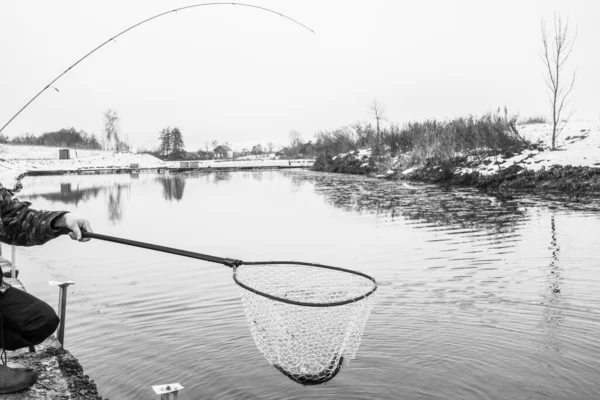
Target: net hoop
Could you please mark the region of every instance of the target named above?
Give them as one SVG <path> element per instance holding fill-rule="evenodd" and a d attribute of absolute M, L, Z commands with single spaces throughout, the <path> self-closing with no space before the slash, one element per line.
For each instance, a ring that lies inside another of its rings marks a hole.
<path fill-rule="evenodd" d="M 255 262 L 244 262 L 239 265 L 271 265 L 280 264 L 287 265 L 299 265 L 327 269 L 351 274 L 365 278 L 373 282 L 373 287 L 369 291 L 362 295 L 346 300 L 326 303 L 314 302 L 304 302 L 292 300 L 265 293 L 242 283 L 237 276 L 237 265 L 233 269 L 233 279 L 239 286 L 253 293 L 269 299 L 293 305 L 312 307 L 335 307 L 357 302 L 370 296 L 377 290 L 378 285 L 375 279 L 367 274 L 339 267 L 336 267 L 320 264 L 304 262 L 288 261 L 259 261 Z"/>

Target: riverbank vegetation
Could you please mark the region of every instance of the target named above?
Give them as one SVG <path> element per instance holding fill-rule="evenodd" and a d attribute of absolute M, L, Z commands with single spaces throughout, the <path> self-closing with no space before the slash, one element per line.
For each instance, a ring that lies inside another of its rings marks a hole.
<path fill-rule="evenodd" d="M 371 124 L 359 124 L 328 132 L 319 132 L 316 136 L 315 149 L 316 153 L 315 170 L 334 172 L 369 173 L 386 170 L 393 166 L 397 169 L 406 169 L 417 166 L 429 166 L 434 165 L 445 170 L 452 168 L 458 159 L 472 155 L 485 156 L 520 152 L 531 145 L 519 135 L 517 128 L 517 117 L 509 115 L 505 108 L 504 112 L 489 113 L 479 117 L 473 116 L 455 118 L 450 120 L 430 120 L 409 123 L 402 127 L 396 124 L 381 129 L 379 137 Z M 356 157 L 346 156 L 357 156 L 359 149 L 372 148 L 370 155 L 363 151 L 357 162 Z M 344 165 L 343 159 L 354 165 Z"/>

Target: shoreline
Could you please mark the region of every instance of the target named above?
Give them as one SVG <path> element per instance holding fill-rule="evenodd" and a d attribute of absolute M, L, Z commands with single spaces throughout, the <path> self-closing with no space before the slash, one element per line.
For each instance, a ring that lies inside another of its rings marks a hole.
<path fill-rule="evenodd" d="M 555 150 L 550 150 L 547 144 L 549 140 L 550 124 L 534 124 L 520 127 L 520 135 L 529 142 L 520 152 L 494 155 L 464 155 L 442 163 L 430 160 L 424 165 L 402 165 L 402 159 L 410 159 L 410 154 L 402 154 L 393 158 L 388 155 L 377 159 L 373 157 L 371 149 L 357 150 L 334 156 L 324 168 L 314 167 L 314 171 L 332 172 L 365 175 L 380 179 L 429 183 L 457 187 L 472 187 L 502 198 L 510 198 L 514 195 L 525 194 L 545 195 L 562 197 L 566 201 L 578 202 L 586 198 L 600 199 L 600 122 L 581 121 L 567 125 Z"/>
<path fill-rule="evenodd" d="M 526 169 L 518 164 L 514 164 L 494 174 L 484 175 L 476 171 L 463 173 L 455 171 L 464 168 L 464 164 L 458 163 L 454 171 L 443 171 L 435 167 L 426 167 L 404 174 L 395 174 L 384 177 L 388 179 L 392 179 L 451 185 L 452 186 L 473 187 L 488 192 L 507 192 L 558 193 L 570 196 L 600 196 L 600 168 L 594 168 L 585 166 L 555 165 L 535 171 Z"/>
<path fill-rule="evenodd" d="M 243 160 L 225 159 L 197 161 L 170 161 L 166 162 L 147 154 L 121 153 L 105 152 L 101 154 L 97 151 L 88 155 L 84 154 L 77 158 L 62 160 L 57 157 L 59 148 L 51 147 L 40 149 L 29 146 L 22 146 L 0 145 L 0 153 L 10 153 L 11 157 L 0 158 L 0 185 L 18 192 L 21 185 L 20 180 L 26 176 L 80 174 L 100 174 L 123 173 L 135 174 L 143 172 L 168 173 L 174 173 L 200 171 L 221 171 L 283 169 L 309 169 L 315 161 L 311 159 L 263 159 Z"/>

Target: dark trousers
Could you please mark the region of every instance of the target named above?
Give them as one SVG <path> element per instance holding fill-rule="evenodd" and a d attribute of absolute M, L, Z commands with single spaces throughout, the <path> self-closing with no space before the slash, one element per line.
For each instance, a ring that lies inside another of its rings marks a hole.
<path fill-rule="evenodd" d="M 46 303 L 22 290 L 11 287 L 3 293 L 0 293 L 0 317 L 2 320 L 2 336 L 5 350 L 14 350 L 39 344 L 52 334 L 56 329 L 59 323 L 59 319 L 52 307 Z"/>

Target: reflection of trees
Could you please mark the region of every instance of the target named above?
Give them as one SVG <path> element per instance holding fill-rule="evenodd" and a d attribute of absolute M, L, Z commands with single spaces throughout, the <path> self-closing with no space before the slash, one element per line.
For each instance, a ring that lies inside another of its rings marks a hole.
<path fill-rule="evenodd" d="M 546 347 L 555 351 L 561 351 L 555 341 L 555 333 L 561 322 L 563 320 L 561 302 L 562 304 L 561 286 L 563 279 L 563 269 L 558 262 L 558 258 L 560 250 L 557 240 L 555 221 L 555 217 L 553 213 L 551 216 L 551 237 L 549 249 L 552 251 L 552 259 L 549 265 L 547 278 L 547 284 L 542 295 L 544 307 L 543 319 L 542 324 L 546 327 L 547 333 L 546 338 L 547 340 Z"/>
<path fill-rule="evenodd" d="M 467 228 L 492 230 L 496 232 L 507 232 L 514 231 L 525 214 L 525 210 L 517 203 L 507 202 L 499 202 L 474 190 L 451 190 L 432 185 L 426 185 L 415 187 L 396 181 L 385 181 L 352 176 L 343 176 L 324 174 L 301 174 L 297 178 L 315 184 L 315 192 L 324 196 L 329 203 L 344 210 L 362 213 L 369 213 L 394 218 L 401 216 L 406 219 L 440 225 Z"/>
<path fill-rule="evenodd" d="M 63 183 L 60 183 L 60 192 L 55 192 L 43 193 L 20 196 L 20 199 L 33 201 L 40 198 L 53 202 L 59 202 L 67 204 L 73 204 L 77 206 L 80 202 L 84 203 L 89 200 L 97 197 L 101 193 L 107 193 L 108 201 L 109 220 L 113 222 L 121 220 L 123 215 L 122 210 L 122 195 L 124 191 L 130 189 L 130 184 L 116 184 L 99 187 L 94 187 L 83 189 L 72 189 L 72 183 Z"/>
<path fill-rule="evenodd" d="M 307 181 L 306 177 L 307 175 L 302 174 L 297 171 L 281 170 L 283 171 L 279 171 L 281 174 L 289 178 L 294 186 L 299 187 L 304 185 Z"/>
<path fill-rule="evenodd" d="M 206 173 L 198 171 L 187 171 L 181 174 L 187 178 L 191 178 L 198 179 L 200 178 L 200 176 L 207 174 Z"/>
<path fill-rule="evenodd" d="M 252 176 L 254 180 L 261 181 L 263 178 L 263 172 L 264 171 L 256 169 L 258 170 L 252 170 Z"/>
<path fill-rule="evenodd" d="M 117 186 L 115 187 L 111 187 L 108 191 L 108 198 L 109 220 L 113 223 L 122 219 L 122 209 L 121 205 L 122 191 L 122 186 Z"/>
<path fill-rule="evenodd" d="M 214 181 L 216 183 L 218 183 L 222 181 L 227 181 L 231 179 L 231 173 L 228 171 L 215 171 L 214 174 L 215 174 Z"/>
<path fill-rule="evenodd" d="M 168 176 L 161 176 L 157 178 L 162 185 L 163 191 L 163 195 L 164 199 L 169 201 L 176 200 L 178 201 L 182 199 L 184 193 L 185 183 L 185 176 L 179 175 L 170 175 Z"/>
<path fill-rule="evenodd" d="M 60 192 L 52 192 L 18 196 L 20 199 L 29 200 L 44 199 L 53 202 L 61 202 L 67 204 L 73 204 L 77 205 L 81 202 L 85 202 L 90 199 L 95 198 L 101 193 L 109 189 L 129 187 L 129 184 L 124 184 L 112 186 L 94 187 L 83 189 L 72 189 L 72 183 L 60 183 Z"/>

